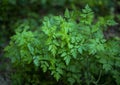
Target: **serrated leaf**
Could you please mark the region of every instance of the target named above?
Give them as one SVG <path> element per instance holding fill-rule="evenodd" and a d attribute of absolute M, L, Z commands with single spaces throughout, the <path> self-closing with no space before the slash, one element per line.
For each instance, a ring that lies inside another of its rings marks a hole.
<path fill-rule="evenodd" d="M 92 28 L 92 33 L 93 33 L 97 31 L 98 31 L 99 28 L 96 26 Z"/>
<path fill-rule="evenodd" d="M 104 47 L 103 44 L 98 44 L 96 47 L 98 51 L 104 51 Z"/>
<path fill-rule="evenodd" d="M 83 51 L 82 47 L 80 47 L 79 46 L 78 51 L 81 55 L 83 52 Z"/>
<path fill-rule="evenodd" d="M 112 66 L 109 64 L 103 64 L 103 69 L 105 69 L 105 71 L 108 71 L 112 69 Z"/>
<path fill-rule="evenodd" d="M 70 85 L 73 85 L 75 83 L 75 79 L 71 77 L 69 77 L 68 80 L 69 83 L 70 81 Z"/>
<path fill-rule="evenodd" d="M 71 57 L 68 55 L 65 57 L 64 58 L 66 65 L 68 65 L 70 63 Z"/>
<path fill-rule="evenodd" d="M 113 26 L 119 24 L 113 20 L 108 20 L 107 23 L 109 26 Z"/>
<path fill-rule="evenodd" d="M 50 45 L 48 49 L 50 52 L 51 50 L 52 55 L 55 56 L 56 54 L 57 47 L 54 45 Z"/>
<path fill-rule="evenodd" d="M 49 45 L 48 51 L 49 49 L 49 52 L 52 48 L 52 45 Z"/>
<path fill-rule="evenodd" d="M 68 46 L 70 49 L 74 47 L 73 46 L 72 44 L 68 44 Z"/>
<path fill-rule="evenodd" d="M 47 71 L 47 66 L 43 64 L 42 63 L 41 67 L 44 73 L 45 72 Z"/>
<path fill-rule="evenodd" d="M 100 58 L 99 62 L 103 64 L 106 64 L 107 62 L 105 58 L 102 58 L 98 57 Z"/>
<path fill-rule="evenodd" d="M 58 44 L 57 40 L 53 40 L 53 43 L 57 46 L 59 46 L 59 42 Z"/>
<path fill-rule="evenodd" d="M 65 53 L 64 51 L 61 55 L 61 57 L 63 57 L 67 55 L 66 51 Z"/>
<path fill-rule="evenodd" d="M 31 54 L 34 55 L 34 49 L 29 43 L 27 46 Z"/>
<path fill-rule="evenodd" d="M 71 43 L 75 43 L 75 37 L 72 37 L 71 39 Z"/>
<path fill-rule="evenodd" d="M 93 54 L 93 55 L 97 52 L 96 48 L 96 44 L 95 46 L 96 42 L 95 44 L 89 44 L 89 54 Z"/>
<path fill-rule="evenodd" d="M 49 68 L 49 64 L 45 61 L 41 61 L 40 64 L 41 62 L 41 67 L 44 73 L 45 71 L 46 73 L 48 66 Z"/>
<path fill-rule="evenodd" d="M 77 57 L 77 53 L 76 50 L 73 49 L 71 50 L 73 58 L 76 58 Z"/>
<path fill-rule="evenodd" d="M 65 12 L 64 16 L 67 18 L 70 18 L 70 14 L 68 9 L 66 9 Z"/>
<path fill-rule="evenodd" d="M 57 68 L 56 70 L 59 74 L 63 74 L 63 70 L 61 68 Z"/>
<path fill-rule="evenodd" d="M 38 67 L 39 65 L 39 61 L 36 57 L 33 61 L 33 63 L 36 64 L 34 65 Z"/>
<path fill-rule="evenodd" d="M 92 11 L 90 7 L 88 6 L 90 5 L 86 5 L 84 9 L 83 10 L 82 9 L 83 13 L 88 13 Z"/>
<path fill-rule="evenodd" d="M 58 81 L 60 78 L 61 77 L 59 73 L 55 72 L 54 75 L 55 79 Z"/>

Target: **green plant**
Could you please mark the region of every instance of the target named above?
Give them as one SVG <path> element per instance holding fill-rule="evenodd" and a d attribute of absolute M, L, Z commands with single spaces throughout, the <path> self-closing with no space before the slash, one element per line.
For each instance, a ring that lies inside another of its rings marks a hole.
<path fill-rule="evenodd" d="M 50 13 L 59 14 L 66 8 L 74 9 L 78 9 L 82 7 L 86 4 L 88 4 L 93 8 L 91 9 L 95 9 L 93 10 L 99 13 L 96 13 L 96 15 L 99 14 L 106 15 L 114 12 L 115 7 L 118 8 L 120 7 L 116 7 L 119 6 L 119 1 L 107 0 L 96 0 L 98 1 L 94 0 L 95 1 L 91 0 L 83 0 L 85 1 L 77 0 L 32 0 L 28 1 L 24 0 L 0 0 L 0 28 L 1 30 L 0 35 L 1 39 L 0 37 L 1 44 L 0 42 L 0 47 L 4 47 L 3 43 L 5 43 L 9 40 L 9 36 L 12 36 L 14 34 L 14 30 L 17 29 L 13 27 L 14 23 L 21 21 L 26 19 L 27 22 L 27 19 L 29 23 L 29 18 L 31 18 L 36 17 L 37 19 L 41 17 L 41 16 L 45 16 L 45 15 Z M 117 6 L 115 5 L 117 4 Z"/>
<path fill-rule="evenodd" d="M 17 84 L 25 84 L 30 85 L 28 84 L 36 85 L 40 84 L 44 85 L 42 81 L 42 79 L 46 80 L 46 77 L 51 81 L 53 81 L 51 85 L 55 84 L 58 82 L 63 82 L 63 84 L 68 85 L 78 84 L 79 85 L 88 85 L 95 84 L 93 85 L 105 84 L 103 85 L 115 84 L 119 85 L 120 83 L 119 81 L 120 77 L 119 78 L 120 72 L 119 74 L 120 66 L 120 54 L 119 50 L 120 46 L 120 42 L 119 44 L 120 39 L 118 38 L 105 39 L 103 32 L 106 27 L 110 25 L 114 25 L 115 23 L 112 19 L 107 20 L 101 17 L 102 18 L 97 19 L 97 22 L 94 18 L 94 14 L 87 4 L 87 6 L 80 12 L 78 11 L 70 12 L 66 9 L 64 16 L 54 16 L 44 17 L 42 26 L 38 30 L 34 31 L 35 32 L 29 30 L 29 25 L 24 25 L 20 26 L 15 35 L 11 37 L 11 40 L 9 45 L 5 48 L 6 56 L 10 58 L 12 63 L 15 70 L 14 76 L 18 78 Z M 54 77 L 57 81 L 57 82 L 52 78 Z M 46 84 L 49 85 L 50 83 L 47 84 L 47 79 Z M 23 30 L 20 29 L 22 28 Z"/>

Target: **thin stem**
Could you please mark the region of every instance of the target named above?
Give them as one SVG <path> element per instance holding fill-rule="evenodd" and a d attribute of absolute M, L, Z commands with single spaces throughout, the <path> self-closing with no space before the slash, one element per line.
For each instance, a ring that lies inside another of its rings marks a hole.
<path fill-rule="evenodd" d="M 90 80 L 89 75 L 89 70 L 90 64 L 88 60 L 89 57 L 87 55 L 87 85 L 90 85 L 90 81 L 89 78 Z"/>
<path fill-rule="evenodd" d="M 98 85 L 99 80 L 100 81 L 102 73 L 102 70 L 100 70 L 100 73 L 98 78 L 96 82 L 92 82 L 96 85 Z"/>
<path fill-rule="evenodd" d="M 102 70 L 101 70 L 98 78 L 96 82 L 97 84 L 99 82 L 101 78 Z"/>

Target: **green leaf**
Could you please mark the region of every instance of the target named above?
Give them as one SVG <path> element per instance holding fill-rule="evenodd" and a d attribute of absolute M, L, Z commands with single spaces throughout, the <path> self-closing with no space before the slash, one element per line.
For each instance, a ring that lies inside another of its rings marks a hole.
<path fill-rule="evenodd" d="M 66 65 L 69 65 L 71 58 L 69 55 L 65 56 L 64 58 Z"/>
<path fill-rule="evenodd" d="M 120 72 L 116 70 L 115 70 L 111 73 L 113 73 L 113 77 L 114 77 L 117 84 L 118 85 L 120 85 Z"/>
<path fill-rule="evenodd" d="M 92 33 L 96 32 L 97 30 L 98 32 L 99 27 L 95 25 L 95 26 L 92 27 Z"/>
<path fill-rule="evenodd" d="M 72 44 L 68 44 L 68 46 L 71 50 L 74 46 Z"/>
<path fill-rule="evenodd" d="M 93 54 L 93 55 L 97 52 L 96 47 L 96 42 L 95 44 L 91 44 L 87 45 L 89 46 L 89 54 Z"/>
<path fill-rule="evenodd" d="M 63 70 L 61 68 L 57 68 L 56 71 L 60 74 L 62 75 L 63 74 Z"/>
<path fill-rule="evenodd" d="M 99 62 L 103 64 L 106 64 L 107 62 L 105 58 L 98 57 L 100 58 Z M 104 55 L 104 57 L 105 57 L 105 56 Z"/>
<path fill-rule="evenodd" d="M 59 80 L 61 76 L 60 75 L 58 72 L 55 72 L 54 76 L 57 81 Z"/>
<path fill-rule="evenodd" d="M 78 51 L 81 55 L 83 52 L 82 46 L 81 45 L 78 49 Z"/>
<path fill-rule="evenodd" d="M 77 51 L 74 49 L 71 50 L 73 58 L 76 58 L 77 56 Z"/>
<path fill-rule="evenodd" d="M 49 45 L 49 46 L 48 50 L 51 51 L 52 49 L 52 45 Z"/>
<path fill-rule="evenodd" d="M 98 51 L 104 51 L 105 49 L 104 50 L 104 45 L 102 44 L 98 44 L 96 47 Z"/>
<path fill-rule="evenodd" d="M 69 77 L 68 80 L 69 83 L 70 81 L 70 85 L 73 85 L 75 83 L 75 79 L 71 77 Z"/>
<path fill-rule="evenodd" d="M 45 71 L 46 73 L 48 66 L 49 68 L 49 64 L 45 61 L 41 61 L 40 64 L 41 62 L 41 67 L 44 73 Z"/>
<path fill-rule="evenodd" d="M 31 54 L 34 55 L 34 49 L 30 44 L 29 42 L 27 46 Z"/>
<path fill-rule="evenodd" d="M 112 69 L 112 66 L 109 64 L 103 64 L 103 69 L 105 69 L 105 71 L 108 71 Z"/>
<path fill-rule="evenodd" d="M 33 63 L 36 64 L 34 65 L 38 67 L 39 65 L 39 60 L 36 58 L 34 58 Z M 35 57 L 36 57 L 36 56 L 35 55 Z"/>
<path fill-rule="evenodd" d="M 48 49 L 50 52 L 51 50 L 52 55 L 55 56 L 57 51 L 56 52 L 57 48 L 55 45 L 50 45 Z"/>
<path fill-rule="evenodd" d="M 64 51 L 61 55 L 61 57 L 63 57 L 67 55 L 66 51 L 65 53 Z"/>
<path fill-rule="evenodd" d="M 42 64 L 41 67 L 44 73 L 45 72 L 47 71 L 47 66 Z"/>
<path fill-rule="evenodd" d="M 84 9 L 81 11 L 84 13 L 88 13 L 92 11 L 90 7 L 88 6 L 90 5 L 86 5 Z"/>
<path fill-rule="evenodd" d="M 107 23 L 109 26 L 113 26 L 119 24 L 112 19 L 110 20 L 108 20 Z"/>
<path fill-rule="evenodd" d="M 65 12 L 64 16 L 67 18 L 70 18 L 70 14 L 68 9 L 66 9 Z"/>

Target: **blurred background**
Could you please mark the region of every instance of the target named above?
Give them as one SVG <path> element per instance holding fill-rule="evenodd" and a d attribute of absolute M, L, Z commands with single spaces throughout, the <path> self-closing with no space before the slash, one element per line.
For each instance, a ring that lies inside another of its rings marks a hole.
<path fill-rule="evenodd" d="M 10 69 L 8 63 L 5 63 L 9 61 L 8 60 L 4 58 L 4 54 L 3 50 L 4 48 L 9 42 L 11 36 L 14 35 L 15 31 L 15 30 L 20 24 L 25 23 L 30 25 L 32 30 L 34 30 L 38 29 L 41 24 L 42 20 L 42 19 L 44 16 L 53 15 L 63 15 L 64 12 L 67 7 L 70 10 L 80 10 L 85 7 L 86 4 L 88 4 L 92 10 L 93 10 L 96 17 L 101 16 L 105 17 L 108 16 L 112 16 L 118 24 L 119 25 L 117 25 L 113 27 L 109 27 L 109 29 L 105 32 L 107 37 L 112 36 L 120 36 L 120 0 L 0 0 L 0 85 L 10 85 L 8 83 L 10 82 L 8 74 L 9 74 Z M 37 28 L 34 28 L 35 27 Z M 2 81 L 2 84 L 1 83 Z"/>

